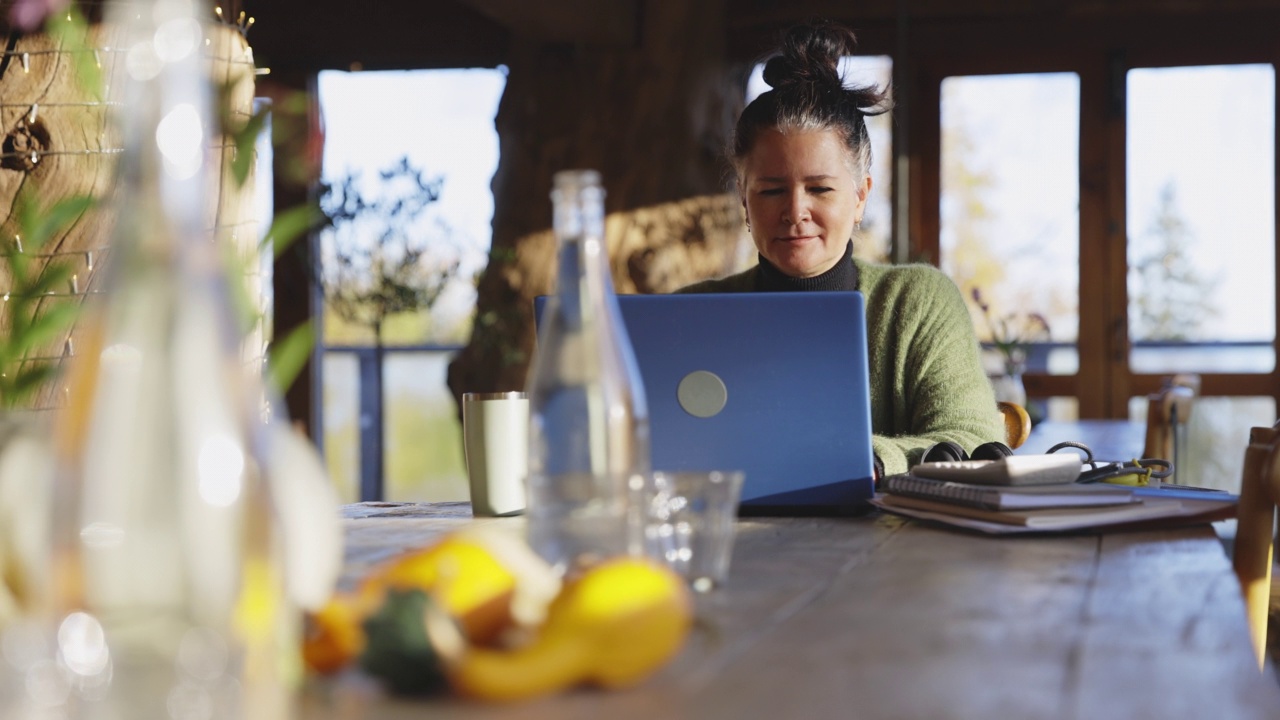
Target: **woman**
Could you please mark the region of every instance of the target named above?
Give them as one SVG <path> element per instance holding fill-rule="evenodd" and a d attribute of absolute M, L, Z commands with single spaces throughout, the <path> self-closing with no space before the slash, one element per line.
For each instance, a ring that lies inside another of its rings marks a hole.
<path fill-rule="evenodd" d="M 796 27 L 788 32 L 780 53 L 767 62 L 763 78 L 772 88 L 747 105 L 737 123 L 731 154 L 749 230 L 760 255 L 758 265 L 738 275 L 692 285 L 681 292 L 730 292 L 831 290 L 861 290 L 866 300 L 872 405 L 873 444 L 879 473 L 904 473 L 933 443 L 950 440 L 970 452 L 980 444 L 1004 439 L 1003 426 L 982 366 L 971 320 L 957 287 L 941 272 L 929 265 L 878 266 L 852 258 L 852 237 L 862 218 L 870 188 L 870 144 L 863 116 L 887 110 L 884 94 L 874 88 L 845 88 L 838 72 L 838 60 L 854 51 L 854 33 L 838 25 L 823 23 Z"/>

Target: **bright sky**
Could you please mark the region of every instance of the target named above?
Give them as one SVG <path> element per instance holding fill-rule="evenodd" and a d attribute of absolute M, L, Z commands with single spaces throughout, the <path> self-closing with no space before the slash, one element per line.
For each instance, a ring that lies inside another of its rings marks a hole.
<path fill-rule="evenodd" d="M 456 239 L 470 249 L 460 274 L 467 279 L 485 264 L 491 238 L 493 200 L 489 185 L 498 165 L 499 145 L 493 122 L 506 80 L 506 67 L 495 69 L 457 69 L 428 71 L 322 72 L 319 76 L 319 93 L 327 140 L 324 145 L 323 179 L 331 181 L 356 171 L 364 171 L 367 184 L 376 187 L 377 171 L 390 168 L 407 155 L 414 166 L 425 171 L 429 177 L 444 176 L 444 185 L 434 212 L 447 219 Z M 441 299 L 435 310 L 443 316 L 467 314 L 474 303 L 474 291 L 457 282 L 452 294 Z"/>
<path fill-rule="evenodd" d="M 1270 340 L 1274 329 L 1274 69 L 1269 65 L 1132 70 L 1128 77 L 1127 225 L 1130 237 L 1140 242 L 1156 214 L 1160 189 L 1170 180 L 1176 188 L 1177 207 L 1196 241 L 1191 255 L 1204 276 L 1219 279 L 1209 298 L 1222 314 L 1206 331 L 1205 340 Z M 989 241 L 1006 260 L 1010 275 L 1046 309 L 1051 293 L 1076 295 L 1075 278 L 1069 269 L 1078 261 L 1078 139 L 1079 81 L 1073 73 L 948 78 L 943 85 L 943 122 L 962 124 L 974 143 L 973 166 L 988 168 L 996 178 L 987 203 L 997 212 L 989 222 Z M 1058 317 L 1058 325 L 1067 324 L 1070 334 L 1054 333 L 1057 340 L 1074 336 L 1074 320 Z M 947 242 L 947 208 L 944 196 L 943 241 Z"/>
<path fill-rule="evenodd" d="M 948 144 L 950 137 L 944 133 L 943 162 L 963 162 L 971 172 L 987 174 L 993 183 L 982 191 L 981 199 L 992 215 L 978 222 L 981 235 L 1004 269 L 1004 280 L 999 286 L 980 288 L 1001 313 L 1019 309 L 1046 314 L 1056 340 L 1071 340 L 1076 338 L 1078 281 L 1078 155 L 1079 79 L 1073 72 L 1048 74 L 958 77 L 944 79 L 941 90 L 941 115 L 943 128 L 959 128 L 972 145 L 968 155 L 962 157 Z M 943 261 L 956 242 L 954 220 L 963 212 L 960 195 L 947 187 L 944 171 L 940 241 Z M 1067 313 L 1054 311 L 1064 305 L 1071 310 Z"/>
<path fill-rule="evenodd" d="M 1196 242 L 1191 254 L 1206 276 L 1219 280 L 1211 297 L 1222 312 L 1215 339 L 1272 339 L 1275 325 L 1275 167 L 1275 79 L 1273 65 L 1228 66 L 1134 70 L 1128 74 L 1128 228 L 1131 237 L 1149 229 L 1162 185 L 1170 178 L 1175 182 L 1177 202 Z"/>

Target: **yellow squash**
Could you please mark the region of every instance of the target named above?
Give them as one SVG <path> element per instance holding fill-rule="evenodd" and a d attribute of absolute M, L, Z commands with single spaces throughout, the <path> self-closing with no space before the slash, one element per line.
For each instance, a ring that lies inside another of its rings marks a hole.
<path fill-rule="evenodd" d="M 673 657 L 681 649 L 691 622 L 691 599 L 683 580 L 664 566 L 641 558 L 619 558 L 600 564 L 566 585 L 550 606 L 546 622 L 531 644 L 509 651 L 471 647 L 455 649 L 446 668 L 453 687 L 464 695 L 487 700 L 512 701 L 548 694 L 582 683 L 592 683 L 609 689 L 637 684 Z M 432 638 L 440 644 L 435 631 Z"/>
<path fill-rule="evenodd" d="M 303 659 L 312 670 L 327 674 L 343 669 L 367 647 L 363 623 L 382 609 L 389 592 L 419 590 L 431 594 L 433 601 L 458 622 L 470 643 L 488 644 L 497 641 L 503 632 L 514 626 L 531 626 L 542 622 L 549 600 L 557 594 L 560 585 L 552 570 L 526 547 L 517 534 L 482 526 L 451 533 L 432 545 L 397 558 L 375 569 L 362 581 L 355 592 L 336 595 L 320 612 L 309 616 L 303 644 Z"/>

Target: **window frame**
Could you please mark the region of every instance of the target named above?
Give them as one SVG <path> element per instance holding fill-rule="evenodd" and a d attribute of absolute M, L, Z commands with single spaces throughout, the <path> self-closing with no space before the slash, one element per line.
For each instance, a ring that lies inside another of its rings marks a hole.
<path fill-rule="evenodd" d="M 1280 45 L 1265 42 L 1259 32 L 1239 33 L 1240 25 L 1225 23 L 1202 28 L 1195 18 L 1165 18 L 1154 21 L 1138 18 L 1101 32 L 1075 21 L 1055 29 L 1042 22 L 993 21 L 917 28 L 908 46 L 910 73 L 899 78 L 899 97 L 908 101 L 908 121 L 895 124 L 895 147 L 905 140 L 908 164 L 909 252 L 916 257 L 940 257 L 941 82 L 950 76 L 1058 72 L 1075 72 L 1080 78 L 1079 332 L 1077 342 L 1079 367 L 1075 375 L 1027 374 L 1024 379 L 1029 397 L 1076 397 L 1080 418 L 1127 418 L 1129 399 L 1156 391 L 1166 374 L 1134 373 L 1129 366 L 1127 274 L 1125 80 L 1129 69 L 1168 67 L 1269 63 L 1280 70 Z M 1269 373 L 1202 373 L 1202 395 L 1280 397 L 1280 364 Z M 1276 152 L 1280 157 L 1280 110 L 1278 106 Z M 1280 361 L 1280 326 L 1272 343 Z M 1274 208 L 1280 222 L 1280 181 Z M 1277 318 L 1280 325 L 1280 291 L 1277 287 Z M 1280 279 L 1280 254 L 1273 270 Z M 895 210 L 904 207 L 895 198 Z"/>

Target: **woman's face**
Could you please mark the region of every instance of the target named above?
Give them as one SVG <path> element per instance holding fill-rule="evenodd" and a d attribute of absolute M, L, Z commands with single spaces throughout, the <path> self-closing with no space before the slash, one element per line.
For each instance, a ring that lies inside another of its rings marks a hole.
<path fill-rule="evenodd" d="M 813 277 L 831 269 L 842 256 L 855 227 L 861 220 L 871 184 L 870 178 L 855 175 L 851 154 L 834 131 L 826 130 L 784 133 L 772 129 L 761 132 L 744 162 L 742 183 L 743 201 L 751 234 L 760 254 L 787 275 L 797 278 Z"/>

